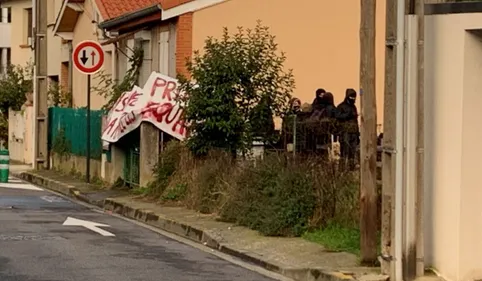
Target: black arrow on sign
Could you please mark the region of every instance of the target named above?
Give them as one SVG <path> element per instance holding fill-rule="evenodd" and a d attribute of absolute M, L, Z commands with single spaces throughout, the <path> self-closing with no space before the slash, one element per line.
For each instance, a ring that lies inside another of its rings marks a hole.
<path fill-rule="evenodd" d="M 80 59 L 84 65 L 85 65 L 88 60 L 88 58 L 86 54 L 86 50 L 83 50 L 82 55 L 82 57 Z"/>

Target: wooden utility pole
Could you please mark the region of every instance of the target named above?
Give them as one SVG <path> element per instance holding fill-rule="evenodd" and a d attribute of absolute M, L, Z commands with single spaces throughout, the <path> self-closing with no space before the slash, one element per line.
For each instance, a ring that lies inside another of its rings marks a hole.
<path fill-rule="evenodd" d="M 361 259 L 362 263 L 374 263 L 377 259 L 377 251 L 378 247 L 377 236 L 378 228 L 376 168 L 377 144 L 377 124 L 376 91 L 376 60 L 375 47 L 376 25 L 376 0 L 361 0 L 360 48 L 360 80 L 362 92 L 361 97 L 361 139 L 360 152 L 361 176 L 360 189 L 360 231 Z"/>
<path fill-rule="evenodd" d="M 425 0 L 415 0 L 415 12 L 418 21 L 417 32 L 418 39 L 417 42 L 417 157 L 416 192 L 416 228 L 416 276 L 419 277 L 424 275 L 425 268 L 424 255 L 424 189 L 424 117 L 424 110 L 425 106 L 424 99 L 425 94 L 424 87 L 424 36 L 425 27 L 424 20 L 424 10 Z"/>
<path fill-rule="evenodd" d="M 48 149 L 47 144 L 48 120 L 48 106 L 47 102 L 48 88 L 47 78 L 48 74 L 47 61 L 47 0 L 33 0 L 33 12 L 35 16 L 34 25 L 34 50 L 35 54 L 34 59 L 35 66 L 34 105 L 35 130 L 34 143 L 34 153 L 35 159 L 33 159 L 34 167 L 35 169 L 46 168 L 48 163 Z"/>

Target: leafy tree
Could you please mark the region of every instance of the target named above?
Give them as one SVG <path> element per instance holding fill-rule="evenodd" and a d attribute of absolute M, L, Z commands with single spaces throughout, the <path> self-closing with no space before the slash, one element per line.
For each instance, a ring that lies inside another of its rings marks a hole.
<path fill-rule="evenodd" d="M 22 106 L 27 100 L 27 94 L 32 93 L 33 89 L 32 78 L 33 69 L 31 65 L 24 67 L 17 65 L 10 65 L 7 69 L 6 73 L 0 80 L 0 110 L 3 114 L 8 116 L 8 109 L 11 108 L 14 110 L 20 110 Z"/>
<path fill-rule="evenodd" d="M 17 65 L 9 65 L 5 74 L 0 79 L 0 142 L 3 141 L 4 145 L 8 145 L 8 112 L 9 108 L 16 110 L 20 110 L 27 100 L 27 95 L 32 93 L 33 89 L 32 79 L 33 69 L 32 65 L 30 64 L 25 67 Z"/>
<path fill-rule="evenodd" d="M 252 145 L 253 136 L 259 136 L 267 140 L 271 138 L 275 130 L 270 128 L 273 116 L 281 116 L 286 112 L 294 85 L 292 70 L 284 70 L 285 54 L 279 51 L 274 36 L 270 34 L 269 27 L 263 27 L 259 21 L 254 30 L 239 28 L 236 34 L 230 34 L 225 27 L 221 40 L 210 37 L 206 40 L 203 52 L 195 52 L 193 59 L 186 64 L 191 78 L 179 77 L 182 90 L 179 99 L 184 102 L 184 114 L 191 133 L 186 145 L 197 155 L 203 155 L 213 148 L 220 148 L 230 151 L 235 155 L 236 151 L 246 152 Z M 265 131 L 271 134 L 259 134 L 261 124 L 269 124 Z"/>
<path fill-rule="evenodd" d="M 252 131 L 252 136 L 260 138 L 266 143 L 276 141 L 275 126 L 273 116 L 273 112 L 271 108 L 271 102 L 268 96 L 264 96 L 258 104 L 252 109 L 250 118 L 250 122 Z"/>
<path fill-rule="evenodd" d="M 51 82 L 49 86 L 48 94 L 50 105 L 56 107 L 72 107 L 72 94 L 66 91 L 60 86 L 58 82 Z"/>
<path fill-rule="evenodd" d="M 3 114 L 0 114 L 0 146 L 3 142 L 4 147 L 7 148 L 8 148 L 8 121 Z"/>

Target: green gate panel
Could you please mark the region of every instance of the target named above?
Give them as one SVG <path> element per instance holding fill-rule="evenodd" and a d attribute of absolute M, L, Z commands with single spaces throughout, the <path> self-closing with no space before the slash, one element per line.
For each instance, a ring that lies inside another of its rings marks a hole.
<path fill-rule="evenodd" d="M 138 187 L 140 182 L 140 151 L 138 147 L 130 147 L 126 153 L 124 169 L 124 176 L 125 182 L 129 185 L 134 187 Z"/>
<path fill-rule="evenodd" d="M 71 153 L 78 156 L 86 156 L 87 138 L 86 130 L 87 132 L 87 109 L 83 108 L 67 108 L 53 107 L 49 109 L 49 121 L 48 140 L 49 148 L 50 150 L 59 130 L 64 129 L 66 139 L 70 142 L 72 150 Z M 99 110 L 91 110 L 91 140 L 90 138 L 91 156 L 94 159 L 101 159 L 102 151 L 102 142 L 101 137 L 102 131 L 102 121 L 103 111 Z"/>

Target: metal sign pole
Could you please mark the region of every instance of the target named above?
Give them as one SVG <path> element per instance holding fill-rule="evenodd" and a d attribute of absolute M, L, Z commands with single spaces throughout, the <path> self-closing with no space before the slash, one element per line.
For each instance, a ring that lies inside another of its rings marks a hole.
<path fill-rule="evenodd" d="M 104 62 L 104 52 L 101 45 L 97 42 L 88 40 L 78 43 L 73 51 L 72 60 L 75 67 L 82 73 L 87 75 L 87 101 L 86 124 L 86 182 L 90 184 L 90 171 L 91 149 L 91 75 L 99 71 Z M 86 62 L 90 62 L 88 67 Z"/>
<path fill-rule="evenodd" d="M 87 138 L 86 149 L 86 182 L 90 184 L 90 166 L 91 150 L 90 146 L 91 138 L 91 116 L 90 112 L 91 106 L 91 76 L 89 73 L 87 76 L 87 115 L 86 119 L 87 123 L 87 130 L 86 134 Z"/>

